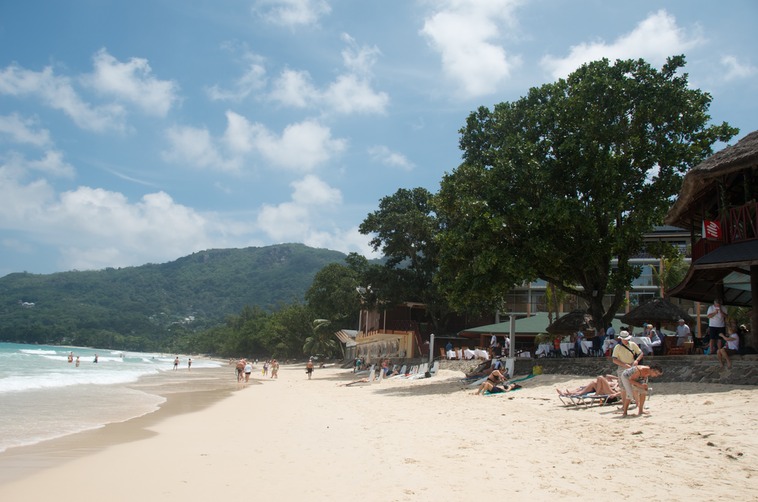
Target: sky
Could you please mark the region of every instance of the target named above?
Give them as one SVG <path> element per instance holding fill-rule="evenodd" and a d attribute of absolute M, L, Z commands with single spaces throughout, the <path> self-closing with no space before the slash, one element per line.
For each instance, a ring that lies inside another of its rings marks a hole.
<path fill-rule="evenodd" d="M 207 0 L 0 0 L 0 277 L 13 272 L 49 273 L 168 262 L 201 250 L 261 246 L 290 242 L 376 257 L 358 227 L 384 196 L 420 186 L 437 193 L 442 176 L 460 165 L 459 132 L 472 110 L 522 98 L 530 88 L 553 82 L 591 60 L 643 58 L 659 69 L 668 56 L 685 54 L 690 85 L 712 94 L 712 122 L 728 122 L 741 130 L 735 141 L 758 128 L 758 46 L 755 42 L 758 2 L 751 0 L 606 1 L 602 0 Z"/>

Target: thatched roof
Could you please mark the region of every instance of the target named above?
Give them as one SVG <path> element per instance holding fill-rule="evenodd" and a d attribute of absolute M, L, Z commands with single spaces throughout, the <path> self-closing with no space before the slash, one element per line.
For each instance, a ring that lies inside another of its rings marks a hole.
<path fill-rule="evenodd" d="M 747 135 L 734 145 L 727 147 L 711 156 L 688 171 L 684 178 L 682 187 L 677 200 L 668 213 L 664 220 L 666 224 L 687 228 L 689 224 L 688 211 L 691 205 L 700 198 L 704 193 L 709 191 L 715 178 L 748 168 L 758 168 L 758 130 Z"/>
<path fill-rule="evenodd" d="M 668 300 L 661 298 L 655 298 L 635 308 L 620 318 L 623 323 L 635 326 L 641 326 L 646 323 L 659 323 L 670 326 L 676 324 L 679 318 L 684 319 L 687 324 L 692 327 L 696 320 L 691 317 L 688 313 Z"/>
<path fill-rule="evenodd" d="M 585 311 L 579 310 L 575 310 L 560 317 L 546 328 L 546 331 L 551 334 L 572 334 L 580 329 L 585 330 L 594 330 L 594 321 L 593 316 Z"/>

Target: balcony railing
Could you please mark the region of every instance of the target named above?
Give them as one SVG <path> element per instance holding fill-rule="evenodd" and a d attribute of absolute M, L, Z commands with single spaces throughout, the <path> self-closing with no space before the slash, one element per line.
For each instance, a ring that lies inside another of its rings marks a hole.
<path fill-rule="evenodd" d="M 725 244 L 731 244 L 756 239 L 758 239 L 758 202 L 751 202 L 744 205 L 731 208 L 721 216 L 720 220 L 722 231 L 721 241 L 701 239 L 693 245 L 692 254 L 692 260 L 694 261 L 711 252 Z"/>

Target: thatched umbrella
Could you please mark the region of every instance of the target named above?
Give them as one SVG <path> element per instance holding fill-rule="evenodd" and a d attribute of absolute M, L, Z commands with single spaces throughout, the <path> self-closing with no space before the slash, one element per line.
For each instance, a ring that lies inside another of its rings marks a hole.
<path fill-rule="evenodd" d="M 676 325 L 679 319 L 684 319 L 687 324 L 692 327 L 696 321 L 685 311 L 678 306 L 663 298 L 656 298 L 635 308 L 620 318 L 623 323 L 635 326 L 641 326 L 648 323 L 665 325 L 669 327 Z"/>
<path fill-rule="evenodd" d="M 565 314 L 549 325 L 546 329 L 550 334 L 558 335 L 567 334 L 572 334 L 579 330 L 594 330 L 594 320 L 592 316 L 585 311 L 579 310 L 575 310 L 566 314 Z"/>

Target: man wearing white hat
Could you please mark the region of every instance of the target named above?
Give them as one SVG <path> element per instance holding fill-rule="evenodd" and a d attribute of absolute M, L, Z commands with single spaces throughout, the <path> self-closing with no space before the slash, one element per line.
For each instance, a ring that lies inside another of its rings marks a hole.
<path fill-rule="evenodd" d="M 621 382 L 625 384 L 621 387 L 623 409 L 627 410 L 633 393 L 631 386 L 627 386 L 622 376 L 623 372 L 628 369 L 639 364 L 643 356 L 643 352 L 635 342 L 631 341 L 631 336 L 627 330 L 621 330 L 618 337 L 619 342 L 614 348 L 612 354 L 612 362 L 618 366 L 617 373 Z"/>

